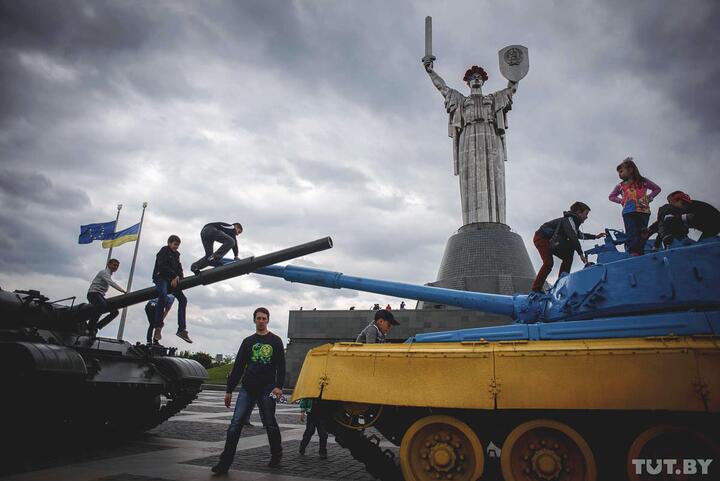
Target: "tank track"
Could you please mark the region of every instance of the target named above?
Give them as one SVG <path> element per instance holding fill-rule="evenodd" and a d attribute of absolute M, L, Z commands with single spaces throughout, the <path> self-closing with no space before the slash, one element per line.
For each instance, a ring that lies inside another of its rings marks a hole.
<path fill-rule="evenodd" d="M 196 386 L 185 386 L 177 391 L 169 401 L 158 410 L 140 420 L 138 425 L 133 427 L 141 431 L 145 431 L 153 429 L 181 411 L 197 398 L 197 396 L 202 389 L 200 383 Z"/>
<path fill-rule="evenodd" d="M 402 481 L 403 477 L 397 460 L 394 453 L 387 449 L 380 448 L 380 438 L 375 435 L 366 436 L 363 431 L 347 428 L 334 421 L 330 420 L 327 424 L 328 431 L 334 435 L 337 443 L 344 448 L 349 450 L 354 459 L 364 464 L 367 472 L 382 481 Z"/>

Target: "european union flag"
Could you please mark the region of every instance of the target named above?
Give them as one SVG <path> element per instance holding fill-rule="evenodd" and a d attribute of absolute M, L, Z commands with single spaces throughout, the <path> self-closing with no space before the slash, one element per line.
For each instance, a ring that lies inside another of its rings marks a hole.
<path fill-rule="evenodd" d="M 102 240 L 111 239 L 115 231 L 116 221 L 110 221 L 110 222 L 81 225 L 79 238 L 78 241 L 79 244 L 87 244 L 92 242 L 95 240 Z"/>

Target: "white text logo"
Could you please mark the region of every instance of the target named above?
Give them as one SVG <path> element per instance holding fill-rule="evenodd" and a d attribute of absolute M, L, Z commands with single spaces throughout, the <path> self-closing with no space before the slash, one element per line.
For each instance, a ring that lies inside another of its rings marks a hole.
<path fill-rule="evenodd" d="M 664 473 L 670 475 L 692 475 L 696 474 L 707 475 L 709 466 L 714 461 L 711 459 L 684 459 L 680 460 L 672 459 L 632 459 L 631 461 L 635 468 L 635 474 L 639 475 L 643 474 L 656 475 Z"/>

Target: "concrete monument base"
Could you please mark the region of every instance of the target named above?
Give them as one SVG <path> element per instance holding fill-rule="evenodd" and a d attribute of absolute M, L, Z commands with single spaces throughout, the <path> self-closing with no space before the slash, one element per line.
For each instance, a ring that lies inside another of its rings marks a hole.
<path fill-rule="evenodd" d="M 465 225 L 449 238 L 438 272 L 437 281 L 427 284 L 431 286 L 478 292 L 510 295 L 529 292 L 535 277 L 535 272 L 522 239 L 517 233 L 512 232 L 507 225 L 499 223 L 485 222 Z M 441 306 L 425 303 L 418 308 L 436 308 Z"/>

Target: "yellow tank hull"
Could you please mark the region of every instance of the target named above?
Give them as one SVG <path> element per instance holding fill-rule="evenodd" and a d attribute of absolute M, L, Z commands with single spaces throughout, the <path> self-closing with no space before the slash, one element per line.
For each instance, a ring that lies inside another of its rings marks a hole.
<path fill-rule="evenodd" d="M 716 336 L 668 337 L 557 341 L 519 341 L 364 345 L 353 343 L 326 344 L 308 352 L 292 398 L 319 398 L 331 414 L 331 431 L 353 451 L 362 452 L 360 434 L 351 434 L 373 425 L 391 442 L 400 446 L 399 463 L 405 480 L 422 481 L 433 479 L 476 479 L 592 481 L 598 479 L 665 479 L 644 477 L 637 464 L 652 455 L 682 450 L 680 444 L 697 446 L 696 452 L 682 455 L 697 458 L 718 454 L 714 473 L 720 473 L 720 453 L 717 449 L 717 431 L 720 408 L 720 339 Z M 491 443 L 500 452 L 495 475 L 488 469 Z M 616 435 L 611 444 L 603 440 L 603 429 Z M 387 472 L 378 476 L 382 479 L 394 479 L 389 463 Z M 543 439 L 557 448 L 537 444 Z"/>

